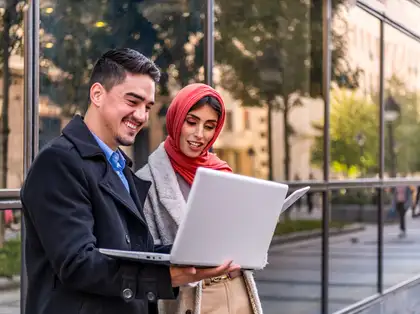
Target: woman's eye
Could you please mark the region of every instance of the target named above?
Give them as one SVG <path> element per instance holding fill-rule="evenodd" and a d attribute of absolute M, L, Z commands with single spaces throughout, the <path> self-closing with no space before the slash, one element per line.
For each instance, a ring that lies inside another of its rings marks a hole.
<path fill-rule="evenodd" d="M 204 127 L 208 130 L 212 130 L 216 127 L 212 125 L 208 125 Z"/>
<path fill-rule="evenodd" d="M 186 121 L 188 125 L 194 125 L 197 123 L 195 121 L 187 120 Z"/>

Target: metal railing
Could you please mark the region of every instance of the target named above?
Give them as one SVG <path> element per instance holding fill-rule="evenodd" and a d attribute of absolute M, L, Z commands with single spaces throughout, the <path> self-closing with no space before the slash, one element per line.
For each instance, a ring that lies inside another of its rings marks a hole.
<path fill-rule="evenodd" d="M 383 291 L 383 293 L 378 293 L 362 300 L 359 302 L 351 305 L 341 310 L 334 313 L 335 314 L 354 314 L 359 313 L 368 309 L 375 305 L 376 303 L 381 302 L 386 298 L 390 297 L 403 291 L 404 290 L 409 289 L 414 286 L 420 285 L 420 274 L 405 281 L 399 283 Z"/>

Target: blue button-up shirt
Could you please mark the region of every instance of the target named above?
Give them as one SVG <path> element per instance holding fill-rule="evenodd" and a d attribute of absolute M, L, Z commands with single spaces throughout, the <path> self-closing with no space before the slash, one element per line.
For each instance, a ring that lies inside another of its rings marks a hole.
<path fill-rule="evenodd" d="M 107 159 L 111 165 L 113 169 L 120 178 L 128 192 L 130 191 L 129 188 L 128 182 L 123 172 L 123 170 L 125 167 L 126 161 L 124 157 L 119 150 L 115 151 L 114 151 L 92 132 L 92 134 L 99 145 L 103 151 Z"/>

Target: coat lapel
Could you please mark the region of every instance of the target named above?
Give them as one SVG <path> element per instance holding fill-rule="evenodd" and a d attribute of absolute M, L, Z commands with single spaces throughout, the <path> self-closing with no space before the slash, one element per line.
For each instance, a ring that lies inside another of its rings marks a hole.
<path fill-rule="evenodd" d="M 142 218 L 145 223 L 146 221 L 143 211 L 143 205 L 147 196 L 151 183 L 152 182 L 142 180 L 136 177 L 130 169 L 127 166 L 124 170 L 124 174 L 126 177 L 130 188 L 130 192 L 132 199 L 137 207 Z"/>
<path fill-rule="evenodd" d="M 186 208 L 186 202 L 179 186 L 177 178 L 163 145 L 162 143 L 151 155 L 148 160 L 151 173 L 158 198 L 163 206 L 179 227 Z"/>
<path fill-rule="evenodd" d="M 137 218 L 144 224 L 146 224 L 145 220 L 142 214 L 140 214 L 141 207 L 136 206 L 136 204 L 133 199 L 124 186 L 121 180 L 115 172 L 113 172 L 110 166 L 107 166 L 107 170 L 105 175 L 100 182 L 99 186 L 113 198 L 126 208 L 132 214 Z M 136 194 L 136 189 L 133 183 L 132 178 L 127 178 L 132 194 Z M 131 180 L 131 186 L 130 184 Z"/>
<path fill-rule="evenodd" d="M 130 187 L 130 191 L 132 195 L 129 194 L 121 180 L 111 167 L 104 153 L 98 144 L 90 131 L 84 122 L 82 116 L 76 115 L 67 125 L 62 132 L 67 139 L 73 143 L 82 158 L 88 159 L 101 158 L 103 163 L 100 164 L 100 172 L 102 173 L 102 166 L 105 165 L 105 174 L 98 184 L 104 192 L 108 193 L 111 197 L 117 201 L 144 224 L 146 223 L 142 210 L 142 202 L 137 195 L 137 191 L 142 195 L 148 191 L 147 182 L 142 184 L 140 183 L 136 185 L 133 181 L 133 175 L 129 167 L 132 167 L 132 161 L 121 149 L 120 151 L 126 160 L 126 165 L 124 172 Z"/>

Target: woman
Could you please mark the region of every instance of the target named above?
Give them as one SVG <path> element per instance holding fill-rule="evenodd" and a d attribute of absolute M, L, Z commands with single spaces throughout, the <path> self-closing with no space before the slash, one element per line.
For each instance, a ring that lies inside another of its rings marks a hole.
<path fill-rule="evenodd" d="M 186 202 L 197 168 L 202 167 L 231 172 L 231 168 L 214 154 L 210 153 L 209 149 L 216 140 L 222 129 L 225 119 L 225 108 L 221 96 L 212 88 L 203 84 L 191 84 L 182 89 L 173 100 L 168 109 L 166 120 L 168 135 L 167 139 L 150 155 L 147 165 L 136 173 L 140 178 L 151 181 L 152 185 L 145 203 L 144 211 L 152 234 L 157 244 L 169 245 L 173 243 L 177 230 L 185 212 Z M 165 301 L 159 304 L 159 312 L 164 313 L 187 313 L 248 314 L 260 314 L 262 311 L 254 279 L 249 271 L 239 271 L 227 278 L 212 281 L 208 280 L 193 285 L 182 287 L 177 301 Z"/>

